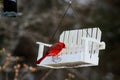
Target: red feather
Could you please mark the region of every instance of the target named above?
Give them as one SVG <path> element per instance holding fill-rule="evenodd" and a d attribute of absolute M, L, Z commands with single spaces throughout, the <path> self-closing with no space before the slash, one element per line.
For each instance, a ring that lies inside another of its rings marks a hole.
<path fill-rule="evenodd" d="M 48 56 L 48 54 L 45 54 L 45 55 L 34 63 L 39 64 L 42 60 Z"/>
<path fill-rule="evenodd" d="M 61 42 L 57 42 L 59 43 L 56 43 L 48 49 L 47 53 L 41 58 L 35 62 L 37 64 L 42 63 L 40 62 L 48 56 L 55 56 L 59 54 L 64 47 L 65 49 L 65 44 Z"/>

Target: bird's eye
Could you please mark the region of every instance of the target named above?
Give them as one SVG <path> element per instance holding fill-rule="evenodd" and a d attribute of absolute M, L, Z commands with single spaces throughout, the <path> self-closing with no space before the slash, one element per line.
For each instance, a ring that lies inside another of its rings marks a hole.
<path fill-rule="evenodd" d="M 63 44 L 63 48 L 65 48 L 65 44 Z"/>

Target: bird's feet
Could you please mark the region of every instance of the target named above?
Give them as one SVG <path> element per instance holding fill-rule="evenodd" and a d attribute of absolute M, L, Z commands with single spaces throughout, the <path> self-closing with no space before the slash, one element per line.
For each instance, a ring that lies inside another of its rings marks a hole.
<path fill-rule="evenodd" d="M 58 56 L 54 56 L 53 58 L 52 56 L 52 61 L 56 63 L 60 62 L 62 59 Z"/>

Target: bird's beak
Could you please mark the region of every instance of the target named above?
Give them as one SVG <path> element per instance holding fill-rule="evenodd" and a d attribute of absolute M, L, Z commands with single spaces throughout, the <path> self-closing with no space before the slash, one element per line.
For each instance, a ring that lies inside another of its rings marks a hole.
<path fill-rule="evenodd" d="M 67 46 L 63 47 L 66 48 L 66 47 Z"/>

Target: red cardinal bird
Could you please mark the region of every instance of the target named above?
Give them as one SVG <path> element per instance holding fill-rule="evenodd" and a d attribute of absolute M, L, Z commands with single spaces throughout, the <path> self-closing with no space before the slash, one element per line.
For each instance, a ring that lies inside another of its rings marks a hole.
<path fill-rule="evenodd" d="M 35 62 L 37 64 L 41 63 L 42 60 L 48 56 L 54 56 L 58 55 L 63 48 L 66 48 L 65 44 L 63 42 L 59 42 L 57 43 L 56 43 L 50 47 L 44 56 Z"/>

